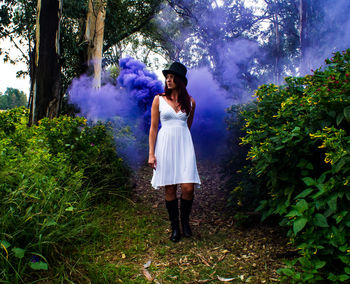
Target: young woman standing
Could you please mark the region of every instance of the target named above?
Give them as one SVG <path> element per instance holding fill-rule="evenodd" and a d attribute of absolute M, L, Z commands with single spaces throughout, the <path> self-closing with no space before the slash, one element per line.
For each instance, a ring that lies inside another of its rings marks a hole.
<path fill-rule="evenodd" d="M 148 163 L 153 169 L 153 177 L 151 183 L 154 188 L 165 187 L 165 199 L 172 230 L 170 240 L 174 242 L 179 241 L 181 237 L 179 223 L 179 217 L 177 193 L 177 188 L 181 186 L 181 195 L 180 204 L 182 231 L 184 236 L 189 237 L 193 235 L 189 223 L 189 216 L 191 211 L 194 195 L 194 187 L 200 185 L 200 180 L 198 174 L 195 154 L 190 129 L 193 121 L 195 108 L 195 102 L 193 98 L 189 96 L 186 88 L 187 84 L 187 79 L 186 77 L 187 69 L 182 63 L 174 62 L 169 69 L 163 71 L 165 78 L 165 93 L 156 96 L 153 101 L 151 113 L 151 124 L 149 136 L 149 158 Z M 159 120 L 162 126 L 158 132 Z"/>

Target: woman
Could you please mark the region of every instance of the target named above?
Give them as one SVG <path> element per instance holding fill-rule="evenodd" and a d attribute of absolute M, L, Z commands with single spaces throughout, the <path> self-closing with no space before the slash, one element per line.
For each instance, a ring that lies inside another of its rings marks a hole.
<path fill-rule="evenodd" d="M 162 70 L 166 79 L 165 84 L 165 93 L 155 96 L 152 106 L 151 115 L 151 124 L 149 136 L 149 159 L 148 163 L 153 169 L 153 177 L 151 183 L 154 188 L 165 187 L 165 199 L 172 230 L 170 240 L 176 242 L 180 240 L 181 234 L 180 235 L 177 190 L 179 184 L 181 187 L 181 200 L 180 204 L 182 231 L 184 236 L 189 237 L 193 235 L 189 223 L 189 217 L 192 207 L 194 192 L 194 186 L 199 187 L 200 181 L 198 174 L 196 163 L 196 159 L 191 135 L 189 130 L 193 120 L 195 108 L 195 103 L 194 98 L 190 97 L 186 89 L 187 81 L 186 75 L 187 71 L 186 67 L 180 63 L 174 62 L 168 70 Z M 159 119 L 161 122 L 161 127 L 158 133 Z"/>

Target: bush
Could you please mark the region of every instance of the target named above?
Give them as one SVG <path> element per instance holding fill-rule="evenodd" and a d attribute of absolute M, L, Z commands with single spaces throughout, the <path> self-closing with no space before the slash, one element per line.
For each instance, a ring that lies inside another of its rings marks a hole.
<path fill-rule="evenodd" d="M 241 145 L 239 138 L 247 134 L 242 130 L 245 122 L 241 112 L 253 112 L 256 110 L 257 106 L 255 102 L 251 102 L 243 105 L 234 105 L 227 109 L 227 115 L 226 119 L 227 129 L 229 133 L 228 140 L 228 152 L 227 157 L 224 161 L 223 171 L 226 179 L 226 188 L 232 188 L 229 199 L 229 205 L 234 207 L 235 209 L 247 211 L 255 209 L 259 204 L 260 200 L 265 199 L 267 194 L 263 180 L 249 174 L 249 170 L 251 166 L 251 161 L 246 157 L 249 150 L 249 145 Z"/>
<path fill-rule="evenodd" d="M 84 118 L 74 118 L 63 116 L 52 120 L 46 119 L 41 120 L 38 126 L 27 127 L 28 110 L 19 108 L 0 113 L 0 198 L 0 280 L 9 282 L 22 280 L 30 278 L 29 274 L 36 270 L 47 270 L 49 266 L 57 262 L 67 245 L 80 243 L 97 229 L 90 223 L 86 221 L 93 202 L 100 197 L 112 192 L 119 194 L 127 188 L 129 172 L 125 167 L 122 160 L 117 157 L 112 137 L 105 126 L 86 127 Z"/>
<path fill-rule="evenodd" d="M 281 274 L 298 282 L 310 282 L 326 279 L 332 281 L 344 281 L 350 279 L 350 193 L 349 189 L 350 173 L 350 63 L 350 49 L 341 53 L 336 53 L 333 58 L 327 59 L 325 68 L 316 70 L 313 74 L 300 78 L 286 78 L 285 86 L 264 85 L 259 88 L 256 94 L 257 100 L 257 110 L 243 112 L 246 122 L 244 129 L 247 134 L 242 138 L 242 143 L 251 146 L 247 157 L 253 161 L 250 168 L 251 173 L 267 181 L 269 198 L 261 202 L 259 209 L 265 218 L 275 213 L 282 217 L 281 225 L 288 226 L 288 235 L 300 251 L 300 256 L 289 263 L 287 267 L 280 270 Z M 292 268 L 298 263 L 299 269 Z"/>

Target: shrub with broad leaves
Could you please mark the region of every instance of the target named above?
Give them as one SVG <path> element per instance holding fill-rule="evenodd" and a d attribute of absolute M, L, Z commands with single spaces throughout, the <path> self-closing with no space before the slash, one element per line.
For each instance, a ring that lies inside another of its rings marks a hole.
<path fill-rule="evenodd" d="M 252 161 L 249 169 L 250 173 L 266 181 L 269 198 L 260 202 L 259 209 L 265 218 L 271 215 L 280 215 L 281 224 L 289 228 L 288 235 L 299 250 L 299 257 L 289 262 L 286 267 L 279 270 L 282 279 L 287 278 L 297 282 L 313 282 L 321 280 L 336 281 L 345 281 L 350 279 L 350 48 L 346 51 L 335 53 L 333 57 L 325 61 L 325 66 L 304 77 L 294 78 L 286 78 L 286 84 L 282 86 L 270 85 L 262 85 L 256 93 L 257 101 L 257 109 L 242 112 L 245 121 L 244 130 L 246 134 L 242 139 L 242 144 L 250 146 L 247 157 Z"/>

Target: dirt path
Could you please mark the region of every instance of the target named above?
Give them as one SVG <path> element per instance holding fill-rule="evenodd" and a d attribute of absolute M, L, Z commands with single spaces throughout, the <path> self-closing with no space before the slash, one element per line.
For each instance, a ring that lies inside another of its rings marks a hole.
<path fill-rule="evenodd" d="M 178 244 L 172 244 L 169 240 L 165 245 L 170 253 L 166 256 L 168 267 L 180 268 L 180 274 L 174 273 L 174 281 L 165 281 L 161 269 L 153 271 L 153 277 L 149 279 L 148 271 L 143 270 L 146 278 L 157 283 L 169 283 L 173 282 L 180 283 L 218 283 L 222 282 L 241 283 L 272 283 L 278 281 L 277 269 L 283 266 L 283 257 L 291 249 L 287 244 L 287 240 L 279 228 L 269 225 L 258 224 L 248 229 L 237 226 L 233 217 L 233 213 L 225 206 L 228 195 L 223 189 L 224 185 L 219 173 L 219 169 L 207 163 L 200 162 L 198 168 L 202 183 L 201 188 L 195 192 L 195 199 L 191 219 L 191 223 L 194 235 L 192 239 L 182 239 Z M 166 220 L 167 215 L 164 203 L 164 193 L 152 189 L 150 185 L 152 169 L 145 167 L 140 170 L 135 178 L 135 187 L 133 193 L 134 201 L 148 208 L 154 208 L 150 212 L 158 214 Z M 165 220 L 164 236 L 160 237 L 167 239 L 170 232 L 168 224 Z M 157 257 L 150 248 L 149 254 L 153 256 L 153 262 L 157 262 Z M 187 277 L 181 278 L 181 273 L 185 273 Z"/>

